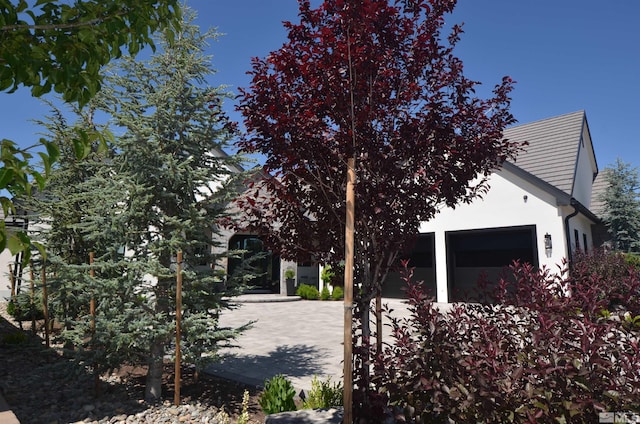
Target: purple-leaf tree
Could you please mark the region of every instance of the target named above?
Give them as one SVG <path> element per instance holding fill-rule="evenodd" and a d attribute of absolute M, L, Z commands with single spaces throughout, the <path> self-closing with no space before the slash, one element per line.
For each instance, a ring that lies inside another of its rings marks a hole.
<path fill-rule="evenodd" d="M 368 316 L 370 300 L 379 293 L 389 271 L 394 267 L 408 242 L 417 234 L 420 223 L 431 219 L 444 204 L 453 207 L 461 202 L 470 202 L 488 189 L 487 176 L 521 147 L 503 138 L 503 129 L 515 121 L 509 110 L 512 80 L 506 76 L 495 88 L 491 98 L 481 99 L 474 94 L 478 83 L 463 76 L 463 62 L 453 53 L 463 29 L 455 24 L 444 37 L 445 18 L 454 10 L 456 0 L 327 0 L 314 9 L 308 0 L 299 0 L 300 23 L 285 22 L 289 41 L 266 57 L 253 59 L 250 87 L 241 91 L 240 106 L 248 133 L 240 144 L 243 151 L 265 155 L 264 175 L 272 176 L 253 183 L 238 204 L 244 212 L 242 227 L 263 233 L 269 245 L 284 258 L 298 260 L 311 257 L 330 264 L 341 260 L 344 252 L 345 198 L 348 158 L 356 159 L 355 282 L 364 342 L 369 338 Z"/>

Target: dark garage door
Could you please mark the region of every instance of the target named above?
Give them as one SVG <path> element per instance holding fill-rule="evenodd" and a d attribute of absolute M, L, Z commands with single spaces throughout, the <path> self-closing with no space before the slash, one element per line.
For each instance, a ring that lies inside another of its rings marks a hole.
<path fill-rule="evenodd" d="M 538 263 L 535 226 L 523 226 L 476 230 L 450 232 L 446 233 L 448 271 L 449 301 L 455 301 L 476 300 L 478 295 L 477 284 L 479 276 L 483 273 L 487 275 L 490 281 L 497 282 L 505 267 L 509 266 L 515 259 L 538 266 Z"/>
<path fill-rule="evenodd" d="M 414 268 L 413 282 L 422 281 L 428 293 L 435 298 L 436 294 L 434 248 L 434 233 L 427 233 L 418 235 L 409 253 L 405 259 L 409 258 L 409 266 Z M 401 278 L 401 273 L 396 271 L 389 273 L 382 292 L 383 297 L 400 298 L 406 297 L 404 291 L 406 284 Z"/>

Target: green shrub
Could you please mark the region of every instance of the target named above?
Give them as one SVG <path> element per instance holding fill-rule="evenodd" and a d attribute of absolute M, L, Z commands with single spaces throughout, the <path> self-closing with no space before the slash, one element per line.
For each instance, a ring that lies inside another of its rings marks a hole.
<path fill-rule="evenodd" d="M 303 408 L 308 409 L 328 408 L 343 405 L 343 388 L 341 382 L 334 383 L 332 384 L 330 376 L 326 381 L 321 381 L 314 375 L 311 385 L 312 386 L 307 398 L 303 403 Z"/>
<path fill-rule="evenodd" d="M 33 319 L 31 318 L 38 320 L 43 319 L 44 315 L 42 307 L 42 300 L 39 293 L 33 300 L 30 295 L 26 293 L 17 294 L 14 299 L 10 300 L 7 305 L 7 313 L 18 321 L 27 321 Z"/>
<path fill-rule="evenodd" d="M 628 253 L 624 255 L 624 257 L 626 264 L 630 265 L 637 269 L 640 269 L 640 254 L 634 253 Z"/>
<path fill-rule="evenodd" d="M 305 284 L 301 284 L 296 291 L 296 295 L 304 299 L 311 300 L 316 300 L 319 298 L 320 294 L 317 288 L 313 286 Z"/>
<path fill-rule="evenodd" d="M 260 397 L 259 402 L 262 409 L 265 414 L 268 415 L 276 413 L 296 410 L 296 406 L 294 400 L 295 390 L 291 382 L 282 375 L 279 374 L 270 379 L 265 381 L 265 388 Z"/>
<path fill-rule="evenodd" d="M 342 287 L 338 286 L 337 286 L 333 288 L 332 295 L 332 299 L 335 300 L 339 300 L 343 298 L 344 297 L 344 293 Z"/>
<path fill-rule="evenodd" d="M 328 286 L 325 285 L 322 290 L 320 295 L 320 299 L 323 300 L 329 300 L 331 296 Z"/>
<path fill-rule="evenodd" d="M 320 277 L 324 284 L 326 286 L 331 283 L 333 279 L 335 276 L 335 272 L 331 266 L 327 265 L 323 267 Z"/>
<path fill-rule="evenodd" d="M 10 300 L 7 305 L 6 310 L 6 311 L 11 317 L 15 318 L 17 313 L 17 309 L 16 304 L 13 300 Z"/>

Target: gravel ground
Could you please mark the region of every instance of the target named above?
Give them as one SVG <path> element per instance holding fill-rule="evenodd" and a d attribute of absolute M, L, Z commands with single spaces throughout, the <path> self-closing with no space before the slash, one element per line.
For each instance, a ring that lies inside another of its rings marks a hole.
<path fill-rule="evenodd" d="M 242 409 L 242 396 L 245 390 L 250 391 L 249 418 L 251 423 L 264 422 L 264 417 L 257 402 L 259 395 L 258 388 L 207 375 L 201 376 L 196 382 L 190 369 L 184 368 L 181 388 L 182 402 L 180 406 L 173 406 L 173 364 L 167 364 L 163 389 L 164 401 L 156 405 L 150 405 L 144 402 L 144 368 L 124 368 L 111 375 L 103 376 L 100 381 L 100 394 L 95 396 L 95 381 L 93 375 L 75 365 L 61 354 L 55 347 L 47 350 L 42 339 L 28 330 L 22 331 L 6 312 L 6 301 L 0 303 L 0 391 L 22 424 L 105 423 L 133 424 L 152 423 L 235 423 Z M 30 323 L 24 323 L 26 329 Z"/>

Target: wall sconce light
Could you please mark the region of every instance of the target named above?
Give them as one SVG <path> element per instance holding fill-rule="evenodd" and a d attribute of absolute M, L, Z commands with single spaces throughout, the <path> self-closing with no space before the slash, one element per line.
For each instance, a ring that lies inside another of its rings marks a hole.
<path fill-rule="evenodd" d="M 523 201 L 526 203 L 528 199 L 528 195 L 524 194 L 526 195 L 523 195 Z"/>
<path fill-rule="evenodd" d="M 550 234 L 548 233 L 546 233 L 544 237 L 544 241 L 545 251 L 547 257 L 551 257 L 552 251 L 552 238 Z"/>

